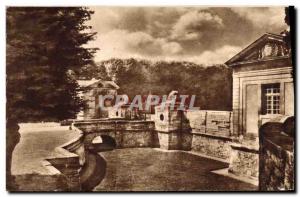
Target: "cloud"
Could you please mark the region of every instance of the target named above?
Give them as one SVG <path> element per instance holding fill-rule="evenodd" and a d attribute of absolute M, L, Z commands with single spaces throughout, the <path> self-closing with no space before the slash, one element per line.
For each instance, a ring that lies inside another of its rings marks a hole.
<path fill-rule="evenodd" d="M 224 63 L 235 55 L 242 50 L 242 48 L 238 46 L 225 45 L 220 48 L 213 51 L 206 51 L 199 55 L 195 61 L 196 61 L 199 63 L 207 64 L 211 64 Z"/>
<path fill-rule="evenodd" d="M 191 11 L 181 16 L 173 27 L 172 35 L 172 39 L 187 40 L 201 40 L 202 37 L 212 31 L 223 27 L 223 22 L 221 18 L 219 16 L 211 14 L 210 12 L 204 11 Z"/>
<path fill-rule="evenodd" d="M 179 43 L 173 41 L 169 41 L 164 38 L 156 38 L 144 32 L 139 31 L 137 32 L 130 32 L 126 30 L 113 30 L 107 33 L 100 35 L 94 43 L 94 46 L 101 46 L 102 50 L 100 50 L 97 56 L 96 60 L 98 61 L 102 59 L 106 59 L 114 57 L 125 58 L 134 57 L 138 57 L 140 58 L 145 57 L 149 59 L 152 59 L 158 56 L 171 56 L 176 55 L 181 53 L 183 49 Z"/>
<path fill-rule="evenodd" d="M 251 21 L 254 26 L 259 28 L 270 29 L 274 31 L 281 30 L 286 28 L 286 25 L 282 22 L 284 22 L 285 13 L 283 7 L 262 7 L 258 8 L 252 7 L 244 7 L 242 8 L 238 7 L 234 7 L 236 8 L 231 8 L 233 12 L 234 12 L 250 21 Z"/>
<path fill-rule="evenodd" d="M 182 56 L 177 56 L 172 58 L 170 57 L 163 57 L 157 58 L 162 60 L 171 61 L 182 61 L 182 60 L 196 63 L 201 64 L 205 66 L 208 66 L 216 64 L 222 64 L 231 58 L 243 49 L 240 46 L 226 45 L 218 49 L 214 50 L 207 50 L 202 53 L 198 55 L 190 55 L 186 54 Z"/>
<path fill-rule="evenodd" d="M 88 44 L 89 47 L 99 47 L 100 49 L 95 56 L 95 60 L 99 61 L 111 58 L 128 58 L 133 57 L 154 60 L 165 60 L 192 61 L 198 63 L 223 63 L 266 32 L 279 33 L 286 28 L 284 21 L 284 7 L 270 7 L 262 8 L 246 7 L 242 8 L 236 7 L 228 7 L 224 8 L 220 7 L 91 7 L 95 12 L 89 24 L 93 26 L 93 30 L 98 32 L 96 40 Z"/>
<path fill-rule="evenodd" d="M 92 18 L 88 23 L 88 25 L 91 25 L 93 29 L 99 33 L 100 34 L 110 31 L 113 29 L 115 29 L 118 25 L 121 19 L 121 16 L 117 9 L 113 9 L 110 7 L 91 7 L 91 9 L 95 11 L 93 15 L 92 14 Z"/>
<path fill-rule="evenodd" d="M 165 41 L 163 41 L 164 43 L 162 46 L 162 48 L 165 54 L 169 53 L 173 55 L 176 54 L 180 53 L 183 49 L 179 43 L 175 42 L 169 42 L 169 43 Z"/>

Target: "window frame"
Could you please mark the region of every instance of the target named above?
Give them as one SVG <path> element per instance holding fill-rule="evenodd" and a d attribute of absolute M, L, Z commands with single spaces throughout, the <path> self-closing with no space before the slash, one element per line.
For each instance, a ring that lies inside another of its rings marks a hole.
<path fill-rule="evenodd" d="M 261 91 L 262 89 L 262 95 L 261 93 L 262 99 L 261 103 L 262 102 L 261 108 L 262 115 L 268 115 L 270 116 L 275 115 L 279 115 L 281 112 L 280 106 L 281 104 L 281 94 L 280 83 L 271 83 L 269 84 L 262 84 Z"/>

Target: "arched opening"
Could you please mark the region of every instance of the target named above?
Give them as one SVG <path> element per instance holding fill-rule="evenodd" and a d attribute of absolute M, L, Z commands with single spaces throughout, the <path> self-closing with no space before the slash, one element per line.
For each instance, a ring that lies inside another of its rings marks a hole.
<path fill-rule="evenodd" d="M 160 114 L 160 120 L 163 121 L 164 119 L 164 115 L 162 114 Z"/>
<path fill-rule="evenodd" d="M 101 135 L 103 145 L 104 144 L 106 144 L 114 148 L 116 148 L 116 142 L 114 138 L 110 136 L 106 135 Z"/>
<path fill-rule="evenodd" d="M 99 88 L 103 88 L 103 84 L 101 83 L 100 83 L 96 86 Z"/>
<path fill-rule="evenodd" d="M 102 135 L 100 136 L 96 136 L 92 141 L 92 143 L 91 150 L 95 152 L 111 151 L 111 150 L 115 149 L 117 145 L 115 139 L 112 137 L 108 135 Z"/>

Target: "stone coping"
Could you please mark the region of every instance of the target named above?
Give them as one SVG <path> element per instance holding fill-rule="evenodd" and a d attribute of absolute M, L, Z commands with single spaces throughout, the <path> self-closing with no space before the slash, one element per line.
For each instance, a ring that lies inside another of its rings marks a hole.
<path fill-rule="evenodd" d="M 81 129 L 82 130 L 86 133 L 91 133 L 101 131 L 108 131 L 106 132 L 113 131 L 123 131 L 121 130 L 128 131 L 150 131 L 155 130 L 155 126 L 153 121 L 139 121 L 141 120 L 135 121 L 119 121 L 111 120 L 109 121 L 96 121 L 88 122 L 90 121 L 80 122 L 75 122 L 72 124 L 72 128 L 77 127 L 77 129 Z"/>
<path fill-rule="evenodd" d="M 141 127 L 143 128 L 126 128 L 128 129 L 124 128 L 96 128 L 96 130 L 92 131 L 93 130 L 89 130 L 83 131 L 86 133 L 90 133 L 107 132 L 126 132 L 124 131 L 129 132 L 138 132 L 145 131 L 158 132 L 158 131 L 153 128 Z M 83 128 L 82 126 L 82 130 L 85 130 L 84 126 Z M 165 132 L 166 133 L 172 133 L 170 132 Z M 159 132 L 164 132 L 163 130 Z"/>
<path fill-rule="evenodd" d="M 212 138 L 217 139 L 219 139 L 227 141 L 233 141 L 233 138 L 231 136 L 217 135 L 209 133 L 199 132 L 197 131 L 196 133 L 193 129 L 191 133 L 194 135 L 198 135 Z"/>
<path fill-rule="evenodd" d="M 281 149 L 289 152 L 293 152 L 294 150 L 294 137 L 285 131 L 285 129 L 290 129 L 290 131 L 295 132 L 293 117 L 294 116 L 281 116 L 268 122 L 265 124 L 260 128 L 261 136 L 260 136 L 265 143 L 265 141 L 269 144 L 271 144 L 277 148 L 277 149 Z"/>
<path fill-rule="evenodd" d="M 264 137 L 264 141 L 266 141 L 270 144 L 271 144 L 277 148 L 277 149 L 281 149 L 289 152 L 293 152 L 294 148 L 294 139 L 292 137 L 288 136 L 285 134 L 281 132 L 273 132 L 271 133 L 267 133 L 269 134 L 262 136 Z"/>
<path fill-rule="evenodd" d="M 91 119 L 89 120 L 85 120 L 75 121 L 72 123 L 76 125 L 78 124 L 82 124 L 99 123 L 112 123 L 110 122 L 119 123 L 153 123 L 154 125 L 154 121 L 150 120 L 134 120 L 118 119 Z"/>
<path fill-rule="evenodd" d="M 121 118 L 102 118 L 98 119 L 86 119 L 82 120 L 72 119 L 68 119 L 60 122 L 60 124 L 66 126 L 64 125 L 81 124 L 88 124 L 95 123 L 100 122 L 98 123 L 103 123 L 108 122 L 106 123 L 116 122 L 120 123 L 125 122 L 123 123 L 134 122 L 136 123 L 141 122 L 152 122 L 154 125 L 154 121 L 152 120 L 136 120 Z"/>
<path fill-rule="evenodd" d="M 223 168 L 225 169 L 220 169 L 212 171 L 212 173 L 213 173 L 225 176 L 241 181 L 252 184 L 253 185 L 257 186 L 259 185 L 258 180 L 257 178 L 251 177 L 247 177 L 236 175 L 232 173 L 228 172 L 228 168 Z"/>
<path fill-rule="evenodd" d="M 42 166 L 46 169 L 48 170 L 47 176 L 48 175 L 57 175 L 62 173 L 56 168 L 48 161 L 46 160 L 42 160 L 44 161 L 41 161 Z"/>
<path fill-rule="evenodd" d="M 56 148 L 56 150 L 63 153 L 67 155 L 68 155 L 72 156 L 77 155 L 73 153 L 74 149 L 78 148 L 83 141 L 83 132 L 79 129 L 77 127 L 73 127 L 72 131 L 74 131 L 78 133 L 78 135 L 70 140 L 64 144 L 61 145 Z"/>
<path fill-rule="evenodd" d="M 201 112 L 210 112 L 223 113 L 223 112 L 226 113 L 232 113 L 232 111 L 220 110 L 203 110 L 199 109 L 201 110 L 186 110 L 186 112 L 196 112 L 194 113 Z"/>
<path fill-rule="evenodd" d="M 253 145 L 238 143 L 231 143 L 230 145 L 232 149 L 238 150 L 242 151 L 247 152 L 258 154 L 259 152 L 259 146 L 257 145 Z"/>
<path fill-rule="evenodd" d="M 160 133 L 167 133 L 165 134 L 170 133 L 185 134 L 192 134 L 191 129 L 189 128 L 185 129 L 179 129 L 165 130 L 161 130 L 153 129 L 153 131 Z"/>
<path fill-rule="evenodd" d="M 56 152 L 60 154 L 60 156 L 54 157 L 50 157 L 45 159 L 63 158 L 68 157 L 78 157 L 78 155 L 72 152 L 82 143 L 83 139 L 83 132 L 79 129 L 75 127 L 74 126 L 72 130 L 69 131 L 76 133 L 77 135 L 72 138 L 67 142 L 59 146 L 54 149 Z"/>

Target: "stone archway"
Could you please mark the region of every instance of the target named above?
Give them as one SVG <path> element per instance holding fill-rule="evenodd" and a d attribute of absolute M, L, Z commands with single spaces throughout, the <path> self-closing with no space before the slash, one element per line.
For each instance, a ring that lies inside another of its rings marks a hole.
<path fill-rule="evenodd" d="M 112 137 L 108 135 L 102 135 L 100 136 L 102 139 L 102 143 L 105 144 L 106 144 L 114 148 L 116 148 L 117 144 L 115 139 Z"/>
<path fill-rule="evenodd" d="M 99 135 L 94 137 L 91 143 L 90 150 L 94 151 L 92 152 L 97 152 L 110 151 L 116 148 L 117 146 L 116 140 L 112 137 L 109 135 Z"/>

